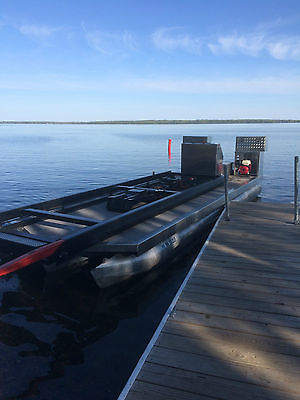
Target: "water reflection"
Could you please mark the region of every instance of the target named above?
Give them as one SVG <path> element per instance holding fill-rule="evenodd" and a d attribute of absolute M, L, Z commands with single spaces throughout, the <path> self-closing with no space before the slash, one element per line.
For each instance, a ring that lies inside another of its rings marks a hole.
<path fill-rule="evenodd" d="M 134 281 L 129 285 L 105 291 L 99 289 L 89 275 L 77 275 L 58 285 L 49 284 L 48 280 L 41 274 L 23 272 L 6 278 L 0 281 L 1 302 L 0 345 L 1 352 L 0 369 L 0 399 L 83 399 L 115 399 L 121 390 L 182 280 L 198 249 L 191 251 L 187 248 L 188 252 L 170 266 L 166 266 Z"/>

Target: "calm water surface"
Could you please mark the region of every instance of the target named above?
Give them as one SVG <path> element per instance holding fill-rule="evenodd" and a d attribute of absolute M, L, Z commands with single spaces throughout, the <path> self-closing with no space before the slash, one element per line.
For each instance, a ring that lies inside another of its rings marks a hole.
<path fill-rule="evenodd" d="M 0 181 L 1 192 L 0 211 L 10 208 L 98 187 L 149 174 L 154 170 L 160 172 L 171 169 L 177 172 L 180 168 L 180 146 L 183 135 L 210 135 L 215 143 L 221 143 L 226 161 L 232 161 L 234 153 L 235 137 L 239 135 L 266 135 L 268 139 L 268 150 L 265 157 L 263 200 L 272 201 L 288 202 L 292 200 L 293 164 L 293 156 L 300 152 L 300 124 L 241 124 L 239 125 L 168 125 L 164 126 L 108 125 L 0 125 L 1 158 L 0 163 L 1 168 Z M 167 139 L 172 137 L 172 158 L 169 163 L 167 156 Z"/>
<path fill-rule="evenodd" d="M 159 272 L 155 271 L 118 293 L 104 292 L 96 288 L 92 280 L 77 278 L 56 286 L 46 285 L 38 275 L 16 274 L 0 280 L 0 399 L 80 400 L 84 399 L 111 400 L 116 398 L 174 295 L 197 251 L 196 247 Z M 211 135 L 214 142 L 221 143 L 226 160 L 232 161 L 236 135 L 266 135 L 268 139 L 268 150 L 264 158 L 263 201 L 291 202 L 293 198 L 293 157 L 300 153 L 300 125 L 289 124 L 251 125 L 110 126 L 36 125 L 0 125 L 1 158 L 0 190 L 0 211 L 27 204 L 119 182 L 128 179 L 171 169 L 175 171 L 180 170 L 180 146 L 183 135 Z M 167 159 L 167 139 L 172 137 L 172 160 Z"/>

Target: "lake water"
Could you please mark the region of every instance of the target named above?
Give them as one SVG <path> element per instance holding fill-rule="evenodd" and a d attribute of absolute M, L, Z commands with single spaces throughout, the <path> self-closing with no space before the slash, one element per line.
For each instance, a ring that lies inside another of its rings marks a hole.
<path fill-rule="evenodd" d="M 143 279 L 139 279 L 124 292 L 106 293 L 96 288 L 92 281 L 73 278 L 59 286 L 50 287 L 44 286 L 39 276 L 16 274 L 0 279 L 0 399 L 77 400 L 90 399 L 112 400 L 116 398 L 174 295 L 201 244 L 202 238 L 194 249 L 164 268 L 161 272 L 154 271 Z M 132 178 L 171 169 L 177 172 L 180 168 L 180 147 L 183 135 L 210 135 L 214 142 L 221 143 L 227 161 L 233 160 L 235 137 L 239 135 L 267 135 L 268 149 L 264 159 L 263 201 L 291 202 L 293 198 L 293 157 L 300 153 L 300 125 L 294 124 L 251 125 L 186 125 L 146 126 L 130 125 L 126 126 L 42 125 L 0 125 L 1 157 L 0 183 L 1 187 L 0 206 L 1 211 L 11 208 L 118 182 Z M 168 137 L 172 139 L 172 158 L 168 161 L 167 150 Z"/>
<path fill-rule="evenodd" d="M 210 135 L 213 141 L 222 145 L 225 159 L 230 162 L 234 156 L 235 137 L 245 135 L 267 135 L 268 149 L 264 158 L 264 166 L 263 201 L 290 202 L 293 197 L 293 156 L 300 152 L 300 124 L 239 124 L 237 125 L 153 125 L 146 126 L 129 125 L 0 125 L 1 161 L 0 185 L 1 189 L 0 211 L 15 207 L 119 182 L 128 179 L 149 174 L 154 170 L 158 172 L 169 170 L 180 171 L 180 147 L 183 135 Z M 168 138 L 172 138 L 172 157 L 170 162 L 167 156 L 167 146 Z"/>

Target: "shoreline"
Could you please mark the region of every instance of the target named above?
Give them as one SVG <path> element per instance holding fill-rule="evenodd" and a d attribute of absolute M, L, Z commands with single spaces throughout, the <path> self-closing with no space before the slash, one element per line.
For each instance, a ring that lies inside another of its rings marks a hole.
<path fill-rule="evenodd" d="M 288 119 L 232 119 L 216 120 L 203 119 L 199 120 L 123 120 L 101 121 L 0 121 L 0 125 L 9 124 L 41 124 L 81 125 L 166 125 L 189 124 L 193 124 L 197 125 L 202 124 L 264 124 L 277 123 L 275 124 L 284 123 L 300 123 L 300 120 Z"/>

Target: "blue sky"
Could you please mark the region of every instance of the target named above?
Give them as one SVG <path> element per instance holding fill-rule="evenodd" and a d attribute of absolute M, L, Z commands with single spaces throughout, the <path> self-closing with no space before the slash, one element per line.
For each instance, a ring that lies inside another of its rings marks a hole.
<path fill-rule="evenodd" d="M 300 1 L 288 0 L 162 0 L 113 0 L 109 1 L 95 0 L 0 0 L 0 120 L 59 120 L 163 119 L 240 118 L 300 118 Z"/>

